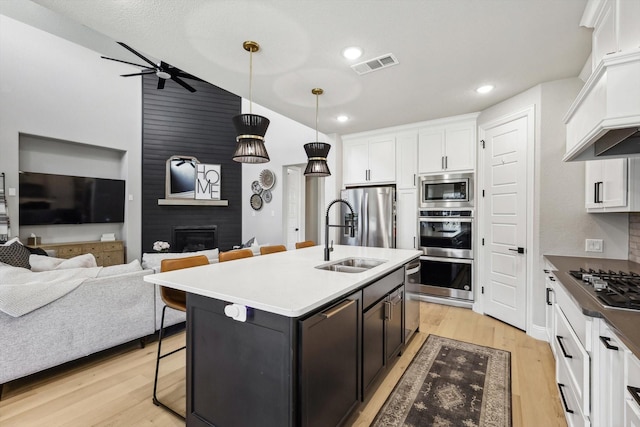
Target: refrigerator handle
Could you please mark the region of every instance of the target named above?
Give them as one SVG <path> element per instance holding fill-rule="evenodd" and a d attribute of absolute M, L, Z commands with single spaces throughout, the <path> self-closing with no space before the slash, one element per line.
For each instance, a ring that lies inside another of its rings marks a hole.
<path fill-rule="evenodd" d="M 368 215 L 368 192 L 365 191 L 363 195 L 361 204 L 360 213 L 361 223 L 362 225 L 361 230 L 362 232 L 360 238 L 360 246 L 368 246 L 368 232 L 369 228 L 368 223 L 369 220 Z"/>

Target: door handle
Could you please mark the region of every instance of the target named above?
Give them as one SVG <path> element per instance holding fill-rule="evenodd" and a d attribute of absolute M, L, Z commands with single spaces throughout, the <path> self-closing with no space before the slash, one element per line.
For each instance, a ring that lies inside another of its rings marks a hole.
<path fill-rule="evenodd" d="M 525 249 L 522 247 L 519 247 L 515 248 L 509 248 L 510 251 L 512 251 L 516 252 L 520 254 L 524 254 L 525 253 Z"/>

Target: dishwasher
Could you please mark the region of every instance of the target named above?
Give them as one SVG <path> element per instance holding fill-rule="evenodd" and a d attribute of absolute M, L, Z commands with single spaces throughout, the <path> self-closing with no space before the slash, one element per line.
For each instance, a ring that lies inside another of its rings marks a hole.
<path fill-rule="evenodd" d="M 412 334 L 419 330 L 420 320 L 420 304 L 419 300 L 420 284 L 420 272 L 421 264 L 419 259 L 415 259 L 405 265 L 405 343 L 407 343 Z"/>

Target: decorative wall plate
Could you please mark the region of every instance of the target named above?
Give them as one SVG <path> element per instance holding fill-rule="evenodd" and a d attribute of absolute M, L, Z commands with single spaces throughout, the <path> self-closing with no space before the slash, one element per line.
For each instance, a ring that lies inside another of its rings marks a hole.
<path fill-rule="evenodd" d="M 272 194 L 270 190 L 264 190 L 261 195 L 265 202 L 268 203 L 272 200 Z"/>
<path fill-rule="evenodd" d="M 268 169 L 265 169 L 260 173 L 259 178 L 259 182 L 263 189 L 271 189 L 275 183 L 275 176 L 272 171 Z"/>
<path fill-rule="evenodd" d="M 257 181 L 253 181 L 251 185 L 251 188 L 254 194 L 259 194 L 262 192 L 262 188 L 259 182 L 256 180 Z"/>
<path fill-rule="evenodd" d="M 261 197 L 257 194 L 253 194 L 250 198 L 250 203 L 251 207 L 255 210 L 260 210 L 262 206 L 263 202 Z"/>

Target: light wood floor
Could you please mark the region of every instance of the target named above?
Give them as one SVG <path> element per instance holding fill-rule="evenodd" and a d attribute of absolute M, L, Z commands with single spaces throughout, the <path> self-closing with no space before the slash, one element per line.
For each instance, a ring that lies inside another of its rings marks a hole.
<path fill-rule="evenodd" d="M 154 406 L 151 400 L 157 343 L 153 342 L 142 349 L 133 345 L 85 360 L 5 385 L 0 406 L 0 427 L 54 426 L 168 426 L 183 426 L 184 422 L 161 408 Z M 391 368 L 388 375 L 379 388 L 348 421 L 351 426 L 368 426 L 429 333 L 510 351 L 512 356 L 513 426 L 566 426 L 554 378 L 554 361 L 548 344 L 531 338 L 524 333 L 487 316 L 483 316 L 466 309 L 421 302 L 422 319 L 419 333 L 411 341 L 404 353 Z M 160 384 L 165 386 L 158 394 L 162 401 L 163 395 L 170 405 L 184 413 L 184 351 L 162 360 Z M 166 339 L 166 349 L 176 348 L 184 344 L 184 332 Z"/>

